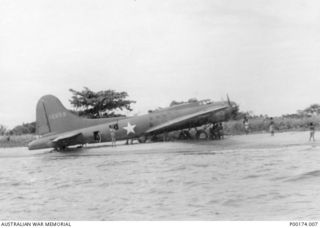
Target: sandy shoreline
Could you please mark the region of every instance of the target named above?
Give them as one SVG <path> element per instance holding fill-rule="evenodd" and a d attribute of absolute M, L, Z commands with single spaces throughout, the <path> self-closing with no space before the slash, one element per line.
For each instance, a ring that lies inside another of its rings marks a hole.
<path fill-rule="evenodd" d="M 299 146 L 303 146 L 310 145 L 315 146 L 320 145 L 320 140 L 317 140 L 317 133 L 315 134 L 316 142 L 309 141 L 309 131 L 296 131 L 294 132 L 288 132 L 276 133 L 273 137 L 268 133 L 254 133 L 247 135 L 237 135 L 227 136 L 222 140 L 208 140 L 204 141 L 192 140 L 181 141 L 161 142 L 141 144 L 137 142 L 130 146 L 124 145 L 125 141 L 121 141 L 117 142 L 117 150 L 140 149 L 150 149 L 150 146 L 160 148 L 164 147 L 165 148 L 171 147 L 170 144 L 174 147 L 186 147 L 187 145 L 210 146 L 214 147 L 216 149 L 228 149 L 251 148 L 271 148 L 278 147 Z M 17 147 L 27 147 L 26 139 L 24 139 L 23 145 L 19 145 L 19 143 L 11 143 L 11 145 L 7 145 L 7 142 L 0 142 L 0 148 Z M 91 148 L 104 147 L 112 149 L 110 141 L 109 143 L 91 144 L 86 146 L 87 149 Z M 30 136 L 28 138 L 30 141 Z"/>
<path fill-rule="evenodd" d="M 279 148 L 297 146 L 310 146 L 314 147 L 320 145 L 320 139 L 318 142 L 316 133 L 316 142 L 309 142 L 309 131 L 299 131 L 295 132 L 290 132 L 278 133 L 272 136 L 268 133 L 263 133 L 244 135 L 227 136 L 222 140 L 210 140 L 202 141 L 196 140 L 174 141 L 168 142 L 140 143 L 136 143 L 132 145 L 125 145 L 123 141 L 117 143 L 117 148 L 111 147 L 111 143 L 92 144 L 85 147 L 88 149 L 93 149 L 103 147 L 105 151 L 112 152 L 150 152 L 172 152 L 184 150 L 185 151 L 197 151 L 201 152 L 210 151 L 229 150 L 246 149 Z"/>
<path fill-rule="evenodd" d="M 309 141 L 309 131 L 297 131 L 295 132 L 290 132 L 276 133 L 273 137 L 268 133 L 257 134 L 245 135 L 241 135 L 228 137 L 223 144 L 226 144 L 226 146 L 234 146 L 238 148 L 240 147 L 251 148 L 257 148 L 280 147 L 299 146 L 314 145 L 312 146 L 320 145 L 320 141 L 317 140 L 317 133 L 315 136 L 316 141 Z"/>

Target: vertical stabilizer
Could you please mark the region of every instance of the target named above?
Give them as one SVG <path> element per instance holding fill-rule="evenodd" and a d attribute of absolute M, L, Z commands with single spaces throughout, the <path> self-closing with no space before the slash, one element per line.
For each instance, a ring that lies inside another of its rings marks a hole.
<path fill-rule="evenodd" d="M 108 122 L 115 119 L 112 118 L 96 119 L 90 119 L 82 118 L 72 113 L 65 108 L 59 100 L 59 99 L 52 95 L 46 95 L 41 97 L 37 104 L 36 111 L 36 128 L 37 134 L 42 135 L 50 133 L 60 133 L 64 132 L 78 129 Z"/>

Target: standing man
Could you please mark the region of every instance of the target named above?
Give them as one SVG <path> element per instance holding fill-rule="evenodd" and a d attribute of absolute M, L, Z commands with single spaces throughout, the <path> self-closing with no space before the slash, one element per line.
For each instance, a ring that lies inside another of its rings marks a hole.
<path fill-rule="evenodd" d="M 245 130 L 245 134 L 248 135 L 249 131 L 249 124 L 248 119 L 245 115 L 243 122 L 244 128 Z"/>
<path fill-rule="evenodd" d="M 315 140 L 315 127 L 313 123 L 314 122 L 310 122 L 309 126 L 310 134 L 309 141 L 311 141 L 311 138 L 314 142 Z"/>
<path fill-rule="evenodd" d="M 272 117 L 271 116 L 270 121 L 269 130 L 271 134 L 271 136 L 274 136 L 274 122 Z"/>
<path fill-rule="evenodd" d="M 220 122 L 218 126 L 218 137 L 219 139 L 223 139 L 224 138 L 224 134 L 222 122 Z"/>
<path fill-rule="evenodd" d="M 112 147 L 115 146 L 116 146 L 116 142 L 115 127 L 113 125 L 109 125 L 111 139 L 112 143 Z"/>

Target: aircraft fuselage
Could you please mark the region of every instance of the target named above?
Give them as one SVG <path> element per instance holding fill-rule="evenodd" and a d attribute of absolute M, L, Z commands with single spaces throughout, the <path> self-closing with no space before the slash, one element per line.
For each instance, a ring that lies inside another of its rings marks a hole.
<path fill-rule="evenodd" d="M 115 130 L 115 138 L 118 140 L 122 140 L 134 138 L 138 138 L 142 136 L 156 135 L 165 132 L 200 126 L 209 122 L 219 122 L 224 121 L 230 118 L 232 111 L 232 107 L 228 107 L 222 110 L 193 118 L 192 120 L 179 123 L 168 126 L 165 130 L 161 129 L 153 131 L 152 133 L 147 133 L 150 129 L 171 121 L 176 119 L 182 116 L 186 116 L 215 107 L 222 106 L 226 106 L 227 102 L 218 102 L 211 104 L 204 104 L 194 103 L 179 105 L 153 112 L 144 115 L 125 118 L 112 121 L 106 121 L 106 123 L 102 123 L 88 127 L 76 129 L 66 132 L 51 133 L 40 138 L 30 143 L 28 146 L 30 150 L 48 148 L 62 148 L 73 145 L 111 141 L 110 125 L 112 126 L 117 125 L 118 130 Z M 68 139 L 61 139 L 58 143 L 53 140 L 64 134 L 68 134 L 73 135 L 72 140 Z M 64 118 L 64 114 L 55 115 L 56 121 L 59 121 L 59 118 Z"/>

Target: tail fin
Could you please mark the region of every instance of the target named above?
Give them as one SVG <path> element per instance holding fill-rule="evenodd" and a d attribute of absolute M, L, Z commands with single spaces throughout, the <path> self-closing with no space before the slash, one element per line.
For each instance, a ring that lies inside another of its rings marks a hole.
<path fill-rule="evenodd" d="M 59 100 L 59 99 L 52 95 L 46 95 L 41 97 L 37 104 L 36 111 L 36 128 L 37 134 L 42 135 L 50 133 L 60 133 L 64 132 L 78 129 L 95 125 L 108 122 L 106 119 L 87 119 L 79 117 L 73 114 L 65 108 Z"/>

